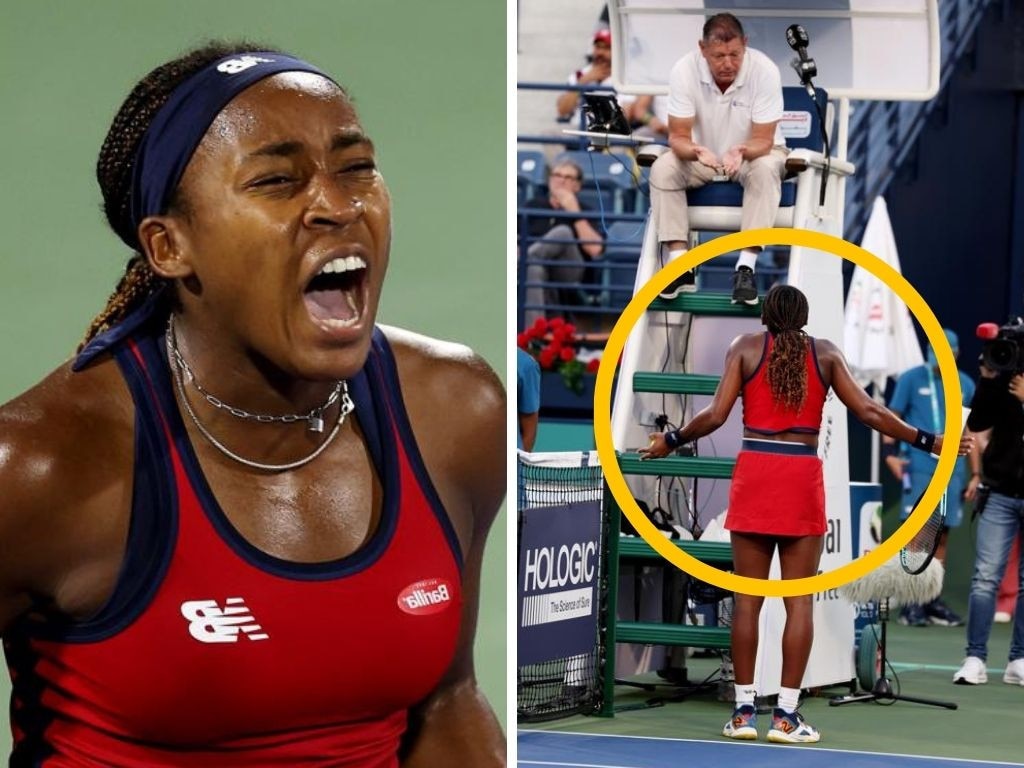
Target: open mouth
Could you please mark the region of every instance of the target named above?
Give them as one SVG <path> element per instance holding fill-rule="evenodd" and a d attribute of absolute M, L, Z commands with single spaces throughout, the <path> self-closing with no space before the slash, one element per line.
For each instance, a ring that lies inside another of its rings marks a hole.
<path fill-rule="evenodd" d="M 356 325 L 362 316 L 364 299 L 363 287 L 367 271 L 366 261 L 359 256 L 335 257 L 323 266 L 318 274 L 314 276 L 304 290 L 304 302 L 312 318 L 328 326 L 339 327 L 348 327 Z"/>

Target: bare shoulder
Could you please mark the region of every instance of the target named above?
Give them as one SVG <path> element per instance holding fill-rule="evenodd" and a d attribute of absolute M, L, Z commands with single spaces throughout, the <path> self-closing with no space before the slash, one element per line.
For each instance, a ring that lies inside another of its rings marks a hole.
<path fill-rule="evenodd" d="M 823 364 L 831 364 L 835 361 L 844 359 L 841 351 L 835 343 L 825 338 L 815 337 L 813 340 L 815 352 L 819 361 Z"/>
<path fill-rule="evenodd" d="M 754 332 L 737 335 L 730 344 L 728 351 L 728 356 L 735 356 L 740 355 L 744 357 L 748 357 L 752 355 L 760 356 L 764 348 L 766 334 L 763 332 Z"/>
<path fill-rule="evenodd" d="M 827 339 L 819 337 L 814 337 L 815 352 L 820 356 L 824 354 L 831 355 L 839 354 L 840 351 L 837 345 L 833 342 Z"/>
<path fill-rule="evenodd" d="M 114 502 L 130 492 L 133 430 L 131 398 L 113 362 L 102 362 L 81 373 L 72 373 L 68 364 L 57 369 L 37 385 L 0 408 L 0 540 L 4 555 L 0 573 L 5 581 L 20 580 L 45 593 L 48 581 L 61 578 L 54 568 L 74 567 L 75 558 L 109 531 L 101 520 L 115 521 Z M 92 510 L 108 510 L 95 517 Z"/>
<path fill-rule="evenodd" d="M 458 401 L 458 409 L 465 409 L 465 416 L 472 418 L 490 416 L 499 408 L 504 412 L 505 390 L 498 376 L 485 360 L 466 345 L 437 339 L 410 331 L 389 326 L 381 326 L 394 352 L 406 401 L 429 400 L 431 405 L 449 408 Z M 449 418 L 458 414 L 448 412 Z"/>

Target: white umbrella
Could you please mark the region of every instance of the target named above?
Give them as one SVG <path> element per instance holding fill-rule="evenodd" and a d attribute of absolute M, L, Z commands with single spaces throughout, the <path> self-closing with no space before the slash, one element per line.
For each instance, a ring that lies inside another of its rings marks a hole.
<path fill-rule="evenodd" d="M 905 303 L 881 280 L 859 265 L 854 270 L 845 307 L 844 352 L 854 375 L 862 386 L 874 385 L 874 397 L 881 402 L 888 376 L 894 377 L 924 362 L 911 315 Z M 900 272 L 900 263 L 894 235 L 884 198 L 877 197 L 861 243 L 862 247 Z M 878 448 L 879 434 L 873 432 L 871 482 L 877 482 L 879 463 Z"/>

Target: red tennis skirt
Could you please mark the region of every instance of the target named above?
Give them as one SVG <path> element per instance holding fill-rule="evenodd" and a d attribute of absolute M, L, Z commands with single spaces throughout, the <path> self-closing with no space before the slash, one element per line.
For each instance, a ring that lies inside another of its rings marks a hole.
<path fill-rule="evenodd" d="M 822 464 L 813 448 L 799 444 L 745 439 L 734 470 L 725 525 L 730 531 L 785 536 L 810 536 L 823 535 L 826 529 L 825 504 Z"/>

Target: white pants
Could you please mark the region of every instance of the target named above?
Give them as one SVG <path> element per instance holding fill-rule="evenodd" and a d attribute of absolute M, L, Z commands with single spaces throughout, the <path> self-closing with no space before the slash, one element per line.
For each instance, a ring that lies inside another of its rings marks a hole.
<path fill-rule="evenodd" d="M 689 223 L 685 190 L 700 187 L 710 182 L 715 174 L 715 170 L 696 161 L 682 161 L 669 151 L 660 156 L 652 166 L 650 176 L 650 193 L 658 242 L 687 241 L 689 236 Z M 741 230 L 773 227 L 781 196 L 781 185 L 788 149 L 775 146 L 769 153 L 751 161 L 744 161 L 731 180 L 739 183 L 744 189 L 741 213 Z"/>

